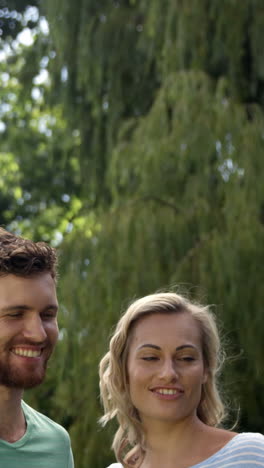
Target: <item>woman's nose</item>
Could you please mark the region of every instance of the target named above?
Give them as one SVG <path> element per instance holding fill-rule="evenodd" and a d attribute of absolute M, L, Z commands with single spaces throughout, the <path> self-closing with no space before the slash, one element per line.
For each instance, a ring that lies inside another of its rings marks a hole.
<path fill-rule="evenodd" d="M 178 372 L 176 364 L 173 359 L 167 359 L 163 364 L 160 370 L 160 377 L 167 381 L 174 381 L 178 379 Z"/>

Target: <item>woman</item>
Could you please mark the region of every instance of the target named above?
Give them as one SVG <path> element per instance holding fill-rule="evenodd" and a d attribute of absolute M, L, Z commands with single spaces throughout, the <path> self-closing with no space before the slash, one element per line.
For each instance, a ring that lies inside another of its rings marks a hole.
<path fill-rule="evenodd" d="M 144 297 L 132 303 L 118 323 L 110 344 L 110 349 L 100 363 L 100 388 L 105 414 L 101 419 L 103 425 L 113 418 L 117 418 L 119 426 L 114 438 L 113 446 L 118 462 L 107 468 L 137 467 L 144 468 L 243 468 L 258 468 L 264 465 L 264 438 L 262 434 L 246 433 L 239 434 L 218 427 L 225 416 L 225 410 L 218 391 L 216 377 L 221 365 L 220 343 L 215 320 L 208 307 L 198 305 L 175 293 L 159 293 Z"/>

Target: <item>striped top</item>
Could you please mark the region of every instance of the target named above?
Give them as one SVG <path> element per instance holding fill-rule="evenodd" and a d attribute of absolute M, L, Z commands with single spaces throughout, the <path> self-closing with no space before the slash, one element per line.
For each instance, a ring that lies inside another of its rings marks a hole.
<path fill-rule="evenodd" d="M 241 433 L 232 438 L 224 447 L 202 462 L 188 468 L 257 468 L 264 467 L 264 436 L 258 433 Z M 123 468 L 120 463 L 114 463 L 107 468 Z"/>

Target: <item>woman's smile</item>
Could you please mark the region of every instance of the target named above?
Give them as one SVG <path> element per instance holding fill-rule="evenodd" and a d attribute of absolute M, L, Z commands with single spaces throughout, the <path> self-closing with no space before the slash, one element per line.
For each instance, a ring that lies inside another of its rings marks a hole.
<path fill-rule="evenodd" d="M 184 393 L 185 392 L 178 387 L 153 387 L 155 388 L 151 388 L 150 390 L 154 395 L 163 400 L 174 400 L 180 398 Z"/>

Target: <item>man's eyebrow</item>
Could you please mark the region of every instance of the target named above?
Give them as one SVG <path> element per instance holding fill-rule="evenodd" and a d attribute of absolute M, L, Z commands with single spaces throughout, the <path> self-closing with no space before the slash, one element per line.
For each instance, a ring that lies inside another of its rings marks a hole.
<path fill-rule="evenodd" d="M 153 344 L 147 344 L 149 343 L 141 345 L 138 349 L 147 348 L 152 348 L 157 350 L 161 350 L 162 349 L 158 346 Z M 188 344 L 184 344 L 182 345 L 177 347 L 176 350 L 177 351 L 179 351 L 186 348 L 197 349 L 194 345 Z"/>
<path fill-rule="evenodd" d="M 22 310 L 20 311 L 26 310 L 30 310 L 30 307 L 25 305 L 18 304 L 16 305 L 4 307 L 0 310 L 3 312 L 9 312 L 17 310 Z"/>
<path fill-rule="evenodd" d="M 57 307 L 59 306 L 55 304 L 51 304 L 47 306 L 44 308 L 44 310 L 53 309 L 57 311 L 59 307 Z"/>
<path fill-rule="evenodd" d="M 32 308 L 26 305 L 20 304 L 16 304 L 18 305 L 14 305 L 1 308 L 1 312 L 5 312 L 20 311 L 24 311 L 31 310 Z M 43 309 L 44 311 L 48 310 L 52 310 L 56 311 L 58 310 L 58 306 L 54 304 L 50 304 Z"/>

